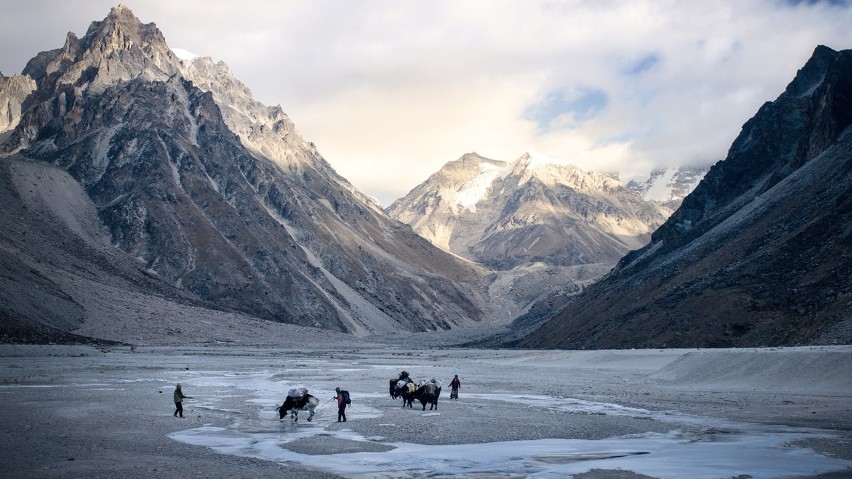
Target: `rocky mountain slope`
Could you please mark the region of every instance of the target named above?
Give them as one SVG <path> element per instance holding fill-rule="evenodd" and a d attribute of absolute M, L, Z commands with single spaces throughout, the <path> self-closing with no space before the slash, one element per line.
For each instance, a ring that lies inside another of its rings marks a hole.
<path fill-rule="evenodd" d="M 7 132 L 13 128 L 19 122 L 21 114 L 21 105 L 26 98 L 36 87 L 35 83 L 30 77 L 19 75 L 14 75 L 11 77 L 5 77 L 0 72 L 0 132 Z M 0 136 L 1 141 L 4 136 Z"/>
<path fill-rule="evenodd" d="M 672 217 L 653 234 L 651 244 L 625 257 L 608 277 L 589 288 L 556 317 L 517 344 L 523 347 L 548 348 L 709 347 L 852 343 L 852 125 L 852 50 L 837 52 L 821 45 L 777 100 L 765 104 L 743 127 L 725 159 L 715 165 Z"/>
<path fill-rule="evenodd" d="M 389 215 L 412 226 L 415 231 L 439 247 L 492 269 L 490 297 L 510 299 L 516 306 L 514 310 L 519 314 L 526 310 L 539 309 L 538 318 L 545 316 L 608 271 L 625 254 L 646 244 L 652 231 L 664 221 L 670 211 L 642 199 L 619 182 L 606 175 L 583 171 L 577 167 L 543 162 L 525 154 L 513 163 L 491 160 L 471 152 L 450 162 L 387 209 Z"/>
<path fill-rule="evenodd" d="M 412 232 L 410 228 L 391 219 L 331 169 L 312 144 L 302 139 L 280 107 L 267 107 L 253 100 L 249 91 L 223 66 L 202 58 L 185 64 L 172 53 L 155 24 L 142 24 L 126 6 L 119 5 L 101 22 L 93 22 L 83 38 L 69 33 L 65 46 L 33 57 L 23 72 L 37 86 L 30 95 L 3 94 L 0 101 L 12 115 L 1 144 L 3 168 L 55 168 L 46 176 L 57 177 L 67 171 L 91 203 L 90 214 L 72 232 L 41 245 L 46 250 L 64 251 L 60 264 L 71 264 L 105 235 L 115 254 L 133 261 L 114 261 L 112 277 L 125 280 L 143 275 L 146 282 L 136 293 L 155 296 L 165 289 L 175 301 L 281 322 L 361 334 L 401 330 L 418 331 L 470 326 L 484 316 L 477 268 L 436 248 Z M 87 289 L 70 290 L 40 269 L 39 278 L 13 274 L 3 269 L 3 288 L 62 297 L 68 308 L 77 309 L 75 324 L 94 320 L 85 308 Z M 37 303 L 4 302 L 4 315 L 24 321 L 37 315 Z M 38 184 L 31 176 L 6 173 L 6 189 L 11 198 Z M 17 256 L 14 232 L 4 223 L 0 243 L 9 263 Z M 46 219 L 66 216 L 61 194 L 57 203 L 45 203 Z M 28 210 L 21 209 L 3 217 L 12 222 Z M 71 323 L 54 326 L 61 331 L 74 331 Z M 75 270 L 57 266 L 65 274 L 76 275 Z M 64 248 L 81 241 L 79 248 Z"/>

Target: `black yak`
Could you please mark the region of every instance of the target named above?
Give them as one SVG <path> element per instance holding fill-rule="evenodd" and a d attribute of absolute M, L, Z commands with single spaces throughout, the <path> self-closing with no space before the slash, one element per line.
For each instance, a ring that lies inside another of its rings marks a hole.
<path fill-rule="evenodd" d="M 415 396 L 416 386 L 411 382 L 398 381 L 394 389 L 393 398 L 402 397 L 403 401 L 403 408 L 407 405 L 411 408 Z"/>
<path fill-rule="evenodd" d="M 430 410 L 437 409 L 438 399 L 440 395 L 441 389 L 435 382 L 428 382 L 416 390 L 414 397 L 422 403 L 424 412 L 427 404 L 430 404 Z"/>
<path fill-rule="evenodd" d="M 292 414 L 294 421 L 298 421 L 298 411 L 309 411 L 309 416 L 307 421 L 311 421 L 315 413 L 315 410 L 319 403 L 319 401 L 315 396 L 308 394 L 301 397 L 297 397 L 287 396 L 283 404 L 277 408 L 279 412 L 280 419 L 282 419 L 286 416 L 288 411 L 292 411 Z"/>

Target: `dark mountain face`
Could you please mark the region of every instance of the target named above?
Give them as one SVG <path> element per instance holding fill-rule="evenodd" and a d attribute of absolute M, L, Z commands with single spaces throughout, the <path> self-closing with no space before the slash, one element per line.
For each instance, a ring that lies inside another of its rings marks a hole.
<path fill-rule="evenodd" d="M 136 266 L 200 304 L 270 320 L 359 333 L 382 331 L 444 329 L 469 324 L 482 316 L 477 271 L 432 246 L 370 204 L 330 168 L 312 146 L 301 139 L 277 107 L 262 111 L 263 119 L 244 118 L 251 137 L 240 138 L 222 115 L 223 108 L 233 115 L 221 92 L 230 88 L 229 77 L 203 91 L 186 78 L 184 65 L 173 55 L 154 24 L 142 25 L 126 7 L 118 6 L 101 22 L 94 22 L 81 40 L 70 34 L 64 48 L 40 54 L 29 63 L 24 73 L 35 79 L 38 88 L 22 103 L 20 120 L 1 146 L 7 161 L 41 161 L 67 171 L 83 187 L 115 247 L 135 260 Z"/>
<path fill-rule="evenodd" d="M 518 344 L 527 347 L 592 348 L 760 346 L 852 342 L 852 144 L 852 50 L 837 52 L 821 46 L 776 101 L 764 105 L 744 126 L 725 159 L 714 166 L 672 217 L 652 235 L 652 243 L 626 256 L 608 277 L 591 287 L 551 321 Z"/>
<path fill-rule="evenodd" d="M 834 143 L 852 119 L 852 111 L 849 107 L 852 93 L 852 78 L 846 52 L 839 53 L 821 45 L 783 93 L 776 101 L 763 105 L 756 115 L 744 125 L 742 131 L 733 144 L 725 161 L 716 164 L 692 194 L 685 198 L 682 206 L 653 236 L 652 242 L 657 243 L 664 239 L 664 249 L 674 248 L 713 227 L 745 203 L 762 194 Z"/>

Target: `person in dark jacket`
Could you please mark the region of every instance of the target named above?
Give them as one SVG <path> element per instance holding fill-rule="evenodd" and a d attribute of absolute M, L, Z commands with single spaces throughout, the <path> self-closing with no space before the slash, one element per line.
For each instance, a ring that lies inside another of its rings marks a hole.
<path fill-rule="evenodd" d="M 460 387 L 460 381 L 458 377 L 458 375 L 454 375 L 453 379 L 450 383 L 451 390 L 450 399 L 458 399 L 458 391 Z"/>
<path fill-rule="evenodd" d="M 337 422 L 345 422 L 347 421 L 345 413 L 346 405 L 346 401 L 344 396 L 339 387 L 336 387 L 336 394 L 335 398 L 338 404 L 338 417 Z"/>
<path fill-rule="evenodd" d="M 181 383 L 177 383 L 176 388 L 174 392 L 174 400 L 176 409 L 173 415 L 177 417 L 183 418 L 183 410 L 182 403 L 184 399 L 190 397 L 184 395 L 181 389 Z"/>

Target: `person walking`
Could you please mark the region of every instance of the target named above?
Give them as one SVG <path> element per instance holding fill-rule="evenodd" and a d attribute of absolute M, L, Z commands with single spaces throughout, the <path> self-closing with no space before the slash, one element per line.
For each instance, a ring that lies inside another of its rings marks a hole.
<path fill-rule="evenodd" d="M 346 422 L 347 420 L 345 413 L 346 406 L 349 402 L 348 391 L 342 391 L 338 386 L 336 389 L 336 394 L 335 398 L 338 403 L 338 417 L 337 422 Z"/>
<path fill-rule="evenodd" d="M 183 409 L 182 405 L 183 399 L 190 398 L 190 397 L 184 395 L 181 389 L 181 383 L 177 383 L 176 388 L 174 392 L 174 400 L 176 409 L 173 416 L 183 418 Z"/>
<path fill-rule="evenodd" d="M 459 381 L 458 375 L 454 375 L 454 379 L 450 382 L 451 390 L 450 399 L 454 399 L 457 400 L 458 398 L 458 391 L 460 387 L 460 379 Z"/>

